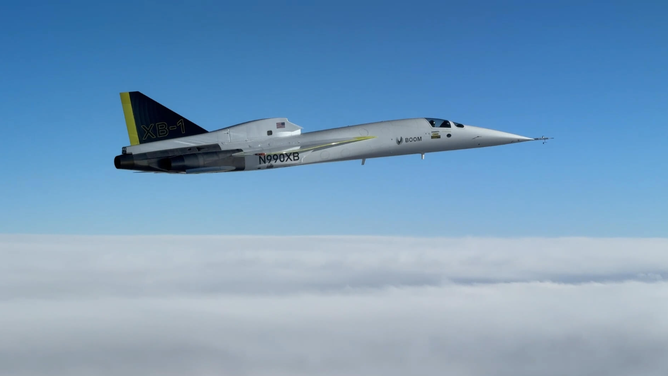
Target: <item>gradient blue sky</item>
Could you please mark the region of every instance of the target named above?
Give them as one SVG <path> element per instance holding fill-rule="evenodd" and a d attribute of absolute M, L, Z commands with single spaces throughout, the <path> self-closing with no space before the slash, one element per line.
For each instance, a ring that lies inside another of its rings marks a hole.
<path fill-rule="evenodd" d="M 68 1 L 60 2 L 25 1 L 2 4 L 0 29 L 3 153 L 0 192 L 0 233 L 109 234 L 365 234 L 419 236 L 668 236 L 668 27 L 665 22 L 668 1 L 567 1 L 389 2 L 385 1 L 281 2 Z M 370 160 L 362 167 L 359 162 L 333 163 L 269 171 L 189 176 L 133 173 L 114 169 L 113 159 L 128 142 L 118 92 L 139 90 L 210 130 L 257 118 L 284 116 L 308 131 L 381 120 L 423 116 L 439 117 L 529 136 L 553 135 L 554 141 L 433 154 Z"/>

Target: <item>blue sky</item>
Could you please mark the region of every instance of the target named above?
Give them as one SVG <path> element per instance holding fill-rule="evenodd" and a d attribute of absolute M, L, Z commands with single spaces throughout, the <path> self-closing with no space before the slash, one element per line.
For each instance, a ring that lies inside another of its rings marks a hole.
<path fill-rule="evenodd" d="M 241 2 L 234 4 L 211 1 L 23 2 L 4 3 L 0 37 L 2 79 L 0 87 L 4 154 L 0 188 L 0 232 L 59 234 L 359 234 L 421 236 L 588 236 L 668 237 L 668 49 L 667 2 L 506 1 L 502 2 Z M 442 153 L 371 160 L 364 166 L 354 161 L 257 172 L 187 176 L 139 174 L 114 169 L 113 158 L 128 141 L 118 92 L 139 90 L 210 130 L 257 118 L 284 116 L 308 131 L 374 121 L 421 116 L 438 117 L 529 136 L 553 135 L 553 141 Z"/>

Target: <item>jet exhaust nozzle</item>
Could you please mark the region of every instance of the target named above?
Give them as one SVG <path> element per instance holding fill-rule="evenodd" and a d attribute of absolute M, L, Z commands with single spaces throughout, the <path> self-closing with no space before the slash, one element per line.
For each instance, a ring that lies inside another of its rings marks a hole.
<path fill-rule="evenodd" d="M 118 169 L 132 169 L 136 166 L 134 156 L 131 154 L 126 154 L 122 155 L 119 155 L 114 158 L 114 164 L 117 170 Z"/>

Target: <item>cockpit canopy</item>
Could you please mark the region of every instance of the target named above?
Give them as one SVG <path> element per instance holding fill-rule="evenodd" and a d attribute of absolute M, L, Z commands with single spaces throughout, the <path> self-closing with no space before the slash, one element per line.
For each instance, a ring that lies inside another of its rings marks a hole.
<path fill-rule="evenodd" d="M 464 128 L 464 125 L 459 123 L 447 120 L 434 118 L 426 118 L 426 119 L 432 127 L 437 128 L 452 128 L 452 124 L 453 125 L 459 128 Z"/>

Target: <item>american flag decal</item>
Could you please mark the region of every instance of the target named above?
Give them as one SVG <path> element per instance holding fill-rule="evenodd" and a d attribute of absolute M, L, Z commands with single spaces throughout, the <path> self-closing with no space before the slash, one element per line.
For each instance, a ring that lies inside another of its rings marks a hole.
<path fill-rule="evenodd" d="M 277 122 L 276 124 L 276 128 L 278 129 L 282 128 L 285 128 L 285 122 Z"/>

